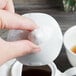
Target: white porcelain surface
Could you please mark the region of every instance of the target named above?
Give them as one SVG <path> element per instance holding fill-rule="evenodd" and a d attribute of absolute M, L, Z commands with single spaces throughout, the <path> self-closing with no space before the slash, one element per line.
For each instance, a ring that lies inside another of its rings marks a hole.
<path fill-rule="evenodd" d="M 16 59 L 18 60 L 22 63 L 24 64 L 31 65 L 44 65 L 50 63 L 50 61 L 52 61 L 56 59 L 59 54 L 61 50 L 62 44 L 62 33 L 60 28 L 59 25 L 54 18 L 49 15 L 42 13 L 27 13 L 29 14 L 25 14 L 24 16 L 30 18 L 34 21 L 35 21 L 35 22 L 39 28 L 35 30 L 30 34 L 35 36 L 35 38 L 33 42 L 37 43 L 41 48 L 41 52 L 34 54 L 32 54 L 18 58 Z M 27 33 L 22 34 L 22 31 L 16 30 L 12 30 L 14 31 L 10 31 L 8 35 L 8 40 L 14 41 L 19 39 L 23 39 L 24 38 L 23 36 Z M 31 36 L 31 40 L 33 40 L 32 38 Z"/>
<path fill-rule="evenodd" d="M 72 47 L 76 45 L 76 26 L 74 26 L 72 27 L 65 32 L 64 37 L 64 44 L 66 48 L 66 52 L 69 60 L 72 65 L 72 66 L 76 66 L 76 54 L 74 54 L 71 50 Z"/>
<path fill-rule="evenodd" d="M 65 76 L 76 76 L 76 67 L 72 67 L 74 68 L 71 68 L 67 70 L 62 74 Z"/>
<path fill-rule="evenodd" d="M 17 62 L 16 62 L 13 67 L 11 71 L 12 74 L 10 75 L 15 76 L 21 76 L 22 74 L 22 69 L 23 65 L 21 63 Z M 46 64 L 51 68 L 52 74 L 51 76 L 62 76 L 62 73 L 57 69 L 55 64 L 52 62 L 49 63 L 51 64 Z"/>
<path fill-rule="evenodd" d="M 11 69 L 11 76 L 22 76 L 22 70 L 23 66 L 20 62 L 16 62 Z"/>
<path fill-rule="evenodd" d="M 51 76 L 73 76 L 74 75 L 75 76 L 76 74 L 76 67 L 71 68 L 62 73 L 62 72 L 59 71 L 56 66 L 53 62 L 50 62 L 50 64 L 46 64 L 51 68 L 52 74 Z M 13 66 L 11 70 L 11 76 L 21 76 L 22 75 L 22 71 L 23 65 L 21 63 L 17 62 L 13 65 Z"/>
<path fill-rule="evenodd" d="M 11 71 L 12 66 L 13 68 L 14 63 L 16 63 L 16 59 L 12 59 L 14 60 L 11 60 L 1 66 L 0 67 L 0 76 L 12 76 Z"/>

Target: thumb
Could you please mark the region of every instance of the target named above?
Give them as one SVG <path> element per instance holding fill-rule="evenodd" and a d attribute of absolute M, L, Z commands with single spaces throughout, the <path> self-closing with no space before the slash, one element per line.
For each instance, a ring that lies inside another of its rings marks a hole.
<path fill-rule="evenodd" d="M 9 52 L 11 58 L 12 57 L 13 58 L 25 55 L 32 53 L 34 53 L 40 51 L 40 50 L 39 46 L 38 46 L 27 40 L 20 40 L 22 41 L 9 42 L 7 42 L 7 48 Z"/>
<path fill-rule="evenodd" d="M 0 57 L 0 65 L 1 65 L 11 59 L 22 56 L 28 54 L 38 52 L 40 49 L 38 46 L 27 40 L 18 41 L 14 42 L 10 42 L 4 41 L 4 40 L 0 38 L 0 54 L 1 52 Z"/>
<path fill-rule="evenodd" d="M 3 29 L 13 29 L 26 30 L 33 30 L 38 27 L 36 26 L 35 22 L 30 19 L 26 17 L 23 17 L 17 14 L 11 13 L 7 11 L 3 10 L 0 10 L 0 28 Z"/>

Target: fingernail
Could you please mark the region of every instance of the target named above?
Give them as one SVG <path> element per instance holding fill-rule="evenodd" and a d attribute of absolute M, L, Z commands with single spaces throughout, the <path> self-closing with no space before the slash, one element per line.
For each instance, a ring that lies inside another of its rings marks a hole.
<path fill-rule="evenodd" d="M 35 25 L 31 28 L 36 29 L 39 27 L 36 25 Z"/>
<path fill-rule="evenodd" d="M 36 48 L 35 50 L 34 48 L 34 52 L 40 52 L 41 49 L 40 48 Z"/>
<path fill-rule="evenodd" d="M 35 27 L 33 28 L 37 28 L 37 25 L 36 24 L 32 25 Z"/>

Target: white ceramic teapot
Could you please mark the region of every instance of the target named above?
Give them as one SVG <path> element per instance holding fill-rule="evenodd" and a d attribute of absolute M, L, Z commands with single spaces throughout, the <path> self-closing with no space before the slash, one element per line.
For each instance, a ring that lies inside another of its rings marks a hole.
<path fill-rule="evenodd" d="M 39 53 L 33 54 L 28 55 L 17 58 L 17 60 L 21 62 L 22 63 L 17 62 L 19 63 L 15 63 L 12 69 L 12 76 L 21 76 L 22 71 L 22 67 L 23 65 L 21 64 L 33 66 L 38 66 L 47 65 L 51 68 L 52 72 L 52 75 L 50 76 L 69 76 L 66 74 L 62 73 L 58 70 L 53 62 L 57 57 L 59 54 L 62 46 L 63 40 L 63 38 L 61 30 L 58 24 L 54 18 L 46 14 L 42 13 L 29 13 L 27 14 L 22 15 L 29 18 L 30 18 L 35 21 L 35 22 L 39 28 L 30 33 L 27 33 L 27 30 L 24 34 L 24 32 L 20 30 L 13 30 L 9 32 L 7 40 L 13 41 L 22 39 L 26 39 L 27 35 L 28 36 L 28 40 L 29 39 L 33 42 L 40 46 L 41 50 Z"/>

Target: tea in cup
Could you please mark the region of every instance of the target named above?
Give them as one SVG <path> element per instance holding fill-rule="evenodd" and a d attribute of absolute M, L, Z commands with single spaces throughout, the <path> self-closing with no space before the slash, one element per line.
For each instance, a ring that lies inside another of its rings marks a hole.
<path fill-rule="evenodd" d="M 32 68 L 29 68 L 24 71 L 21 70 L 23 70 L 23 66 L 20 62 L 16 62 L 13 66 L 11 71 L 12 75 L 13 76 L 62 76 L 64 74 L 62 73 L 57 69 L 56 65 L 52 62 L 49 63 L 51 64 L 47 64 L 47 65 L 49 68 L 49 70 L 41 68 L 37 68 L 39 67 L 41 67 L 45 66 L 45 65 L 41 66 L 37 66 L 38 67 L 34 68 L 35 66 L 31 66 Z M 28 65 L 27 64 L 27 66 L 28 66 Z"/>
<path fill-rule="evenodd" d="M 76 53 L 76 45 L 72 47 L 71 50 L 75 55 Z"/>
<path fill-rule="evenodd" d="M 64 37 L 64 45 L 66 49 L 66 51 L 69 61 L 72 65 L 72 66 L 76 66 L 76 26 L 73 26 L 65 32 Z"/>
<path fill-rule="evenodd" d="M 52 75 L 51 68 L 48 68 L 50 67 L 46 65 L 44 66 L 32 66 L 34 67 L 30 66 L 27 66 L 23 65 L 22 74 L 22 76 L 51 76 Z"/>
<path fill-rule="evenodd" d="M 45 69 L 38 68 L 34 68 L 34 66 L 31 67 L 33 68 L 29 68 L 24 71 L 22 71 L 23 69 L 23 65 L 19 62 L 17 61 L 13 66 L 11 69 L 11 75 L 13 76 L 76 76 L 76 67 L 71 68 L 62 73 L 62 72 L 59 71 L 56 66 L 53 62 L 50 62 L 50 64 L 47 64 L 49 68 L 49 70 Z M 42 66 L 38 66 L 36 67 L 40 67 Z M 46 75 L 44 75 L 44 74 L 45 74 Z"/>

